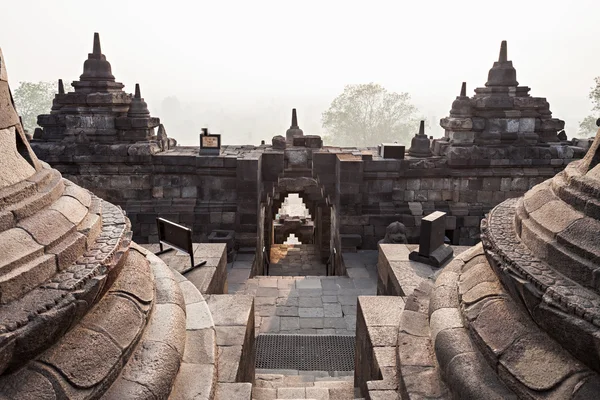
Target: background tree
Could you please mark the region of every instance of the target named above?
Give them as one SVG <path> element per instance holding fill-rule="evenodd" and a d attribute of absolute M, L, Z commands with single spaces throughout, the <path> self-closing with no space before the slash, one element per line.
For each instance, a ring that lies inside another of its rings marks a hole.
<path fill-rule="evenodd" d="M 41 81 L 36 83 L 30 82 L 19 82 L 19 85 L 12 94 L 17 110 L 23 121 L 24 128 L 32 134 L 37 125 L 37 116 L 43 114 L 49 114 L 54 96 L 58 91 L 58 82 L 45 82 Z M 66 92 L 72 91 L 72 87 L 69 82 L 64 84 Z"/>
<path fill-rule="evenodd" d="M 594 80 L 595 82 L 595 86 L 591 88 L 590 92 L 588 96 L 592 103 L 593 104 L 592 111 L 596 115 L 590 115 L 586 117 L 580 123 L 579 130 L 578 134 L 586 136 L 591 136 L 595 135 L 598 130 L 598 126 L 596 125 L 596 121 L 600 116 L 600 77 L 596 77 Z"/>
<path fill-rule="evenodd" d="M 347 85 L 343 93 L 333 100 L 329 109 L 322 114 L 322 125 L 326 132 L 324 139 L 328 144 L 349 146 L 372 147 L 384 142 L 397 142 L 410 145 L 410 139 L 418 130 L 419 117 L 417 108 L 412 104 L 408 93 L 399 93 L 389 92 L 379 84 L 369 83 L 370 84 Z"/>

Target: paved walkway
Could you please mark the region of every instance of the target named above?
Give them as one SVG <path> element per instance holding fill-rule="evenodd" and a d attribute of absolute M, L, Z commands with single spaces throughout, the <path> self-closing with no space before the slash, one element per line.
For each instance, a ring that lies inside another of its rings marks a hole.
<path fill-rule="evenodd" d="M 259 276 L 248 280 L 251 262 L 246 255 L 239 255 L 235 262 L 228 266 L 228 279 L 229 293 L 255 295 L 256 333 L 347 335 L 355 335 L 357 295 L 376 295 L 377 267 L 377 251 L 361 251 L 357 253 L 347 253 L 343 255 L 348 272 L 348 277 L 302 276 Z"/>
<path fill-rule="evenodd" d="M 273 244 L 270 250 L 270 259 L 271 263 L 269 271 L 269 275 L 274 276 L 305 276 L 314 275 L 316 276 L 325 275 L 326 271 L 326 266 L 322 263 L 318 249 L 316 245 L 308 244 Z"/>

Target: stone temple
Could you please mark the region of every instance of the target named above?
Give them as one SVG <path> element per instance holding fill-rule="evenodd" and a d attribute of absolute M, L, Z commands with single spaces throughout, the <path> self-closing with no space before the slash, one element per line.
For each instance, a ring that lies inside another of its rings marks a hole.
<path fill-rule="evenodd" d="M 547 100 L 530 96 L 528 87 L 520 86 L 505 41 L 484 85 L 469 98 L 465 82 L 448 115 L 439 122 L 446 132 L 443 138 L 430 139 L 421 123 L 408 149 L 396 144 L 365 148 L 324 146 L 320 136 L 304 134 L 294 109 L 289 130 L 262 145 L 221 146 L 220 137 L 203 131 L 199 147 L 178 146 L 157 117 L 151 116 L 138 84 L 131 94 L 117 81 L 97 35 L 73 92 L 66 93 L 61 80 L 50 113 L 38 116 L 38 127 L 30 141 L 25 134 L 12 100 L 4 56 L 0 58 L 0 399 L 599 399 L 600 390 L 600 131 L 594 140 L 564 140 L 564 122 L 552 116 Z M 194 266 L 184 251 L 159 252 L 159 217 L 192 229 Z M 443 247 L 445 258 L 433 266 L 426 261 Z"/>

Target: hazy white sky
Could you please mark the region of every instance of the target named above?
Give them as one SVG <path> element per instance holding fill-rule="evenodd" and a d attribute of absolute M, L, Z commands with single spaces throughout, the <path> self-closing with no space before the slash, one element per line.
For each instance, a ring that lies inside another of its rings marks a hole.
<path fill-rule="evenodd" d="M 13 87 L 19 82 L 78 78 L 82 71 L 83 62 L 92 48 L 93 32 L 100 32 L 103 52 L 112 65 L 114 75 L 131 92 L 136 81 L 141 84 L 142 92 L 152 111 L 159 110 L 162 100 L 168 96 L 177 96 L 181 102 L 219 108 L 224 118 L 245 114 L 248 125 L 254 108 L 273 107 L 273 115 L 257 112 L 256 118 L 269 119 L 284 132 L 289 125 L 289 107 L 298 106 L 301 127 L 318 130 L 320 113 L 347 84 L 376 82 L 393 91 L 409 92 L 415 103 L 429 119 L 446 117 L 462 81 L 466 81 L 469 93 L 487 80 L 487 72 L 497 58 L 501 40 L 508 40 L 508 54 L 516 69 L 519 84 L 532 87 L 531 95 L 547 98 L 555 117 L 566 120 L 569 137 L 576 133 L 578 121 L 590 113 L 591 105 L 587 97 L 594 77 L 600 75 L 600 52 L 596 42 L 600 36 L 600 0 L 583 0 L 423 1 L 312 1 L 226 1 L 153 1 L 107 0 L 100 2 L 73 0 L 3 0 L 0 43 L 7 61 L 9 78 Z M 198 127 L 211 121 L 202 120 L 203 109 L 198 109 Z M 269 132 L 263 135 L 268 141 L 274 133 Z"/>

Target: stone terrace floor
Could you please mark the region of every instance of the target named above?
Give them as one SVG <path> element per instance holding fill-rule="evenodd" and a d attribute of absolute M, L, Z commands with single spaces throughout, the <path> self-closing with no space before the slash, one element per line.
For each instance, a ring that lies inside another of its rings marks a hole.
<path fill-rule="evenodd" d="M 294 276 L 325 275 L 326 267 L 321 261 L 319 252 L 315 245 L 307 245 L 299 244 L 293 245 L 287 244 L 275 244 L 271 246 L 270 257 L 271 264 L 269 270 L 269 275 L 274 276 Z"/>
<path fill-rule="evenodd" d="M 252 255 L 239 254 L 233 263 L 228 264 L 228 286 L 230 294 L 245 294 L 255 296 L 255 308 L 256 334 L 312 334 L 335 335 L 355 335 L 357 296 L 362 295 L 375 295 L 377 278 L 376 264 L 378 251 L 360 251 L 356 253 L 343 253 L 348 276 L 342 277 L 310 276 L 274 276 L 272 268 L 270 276 L 259 276 L 249 279 Z M 298 274 L 306 273 L 300 268 Z"/>

